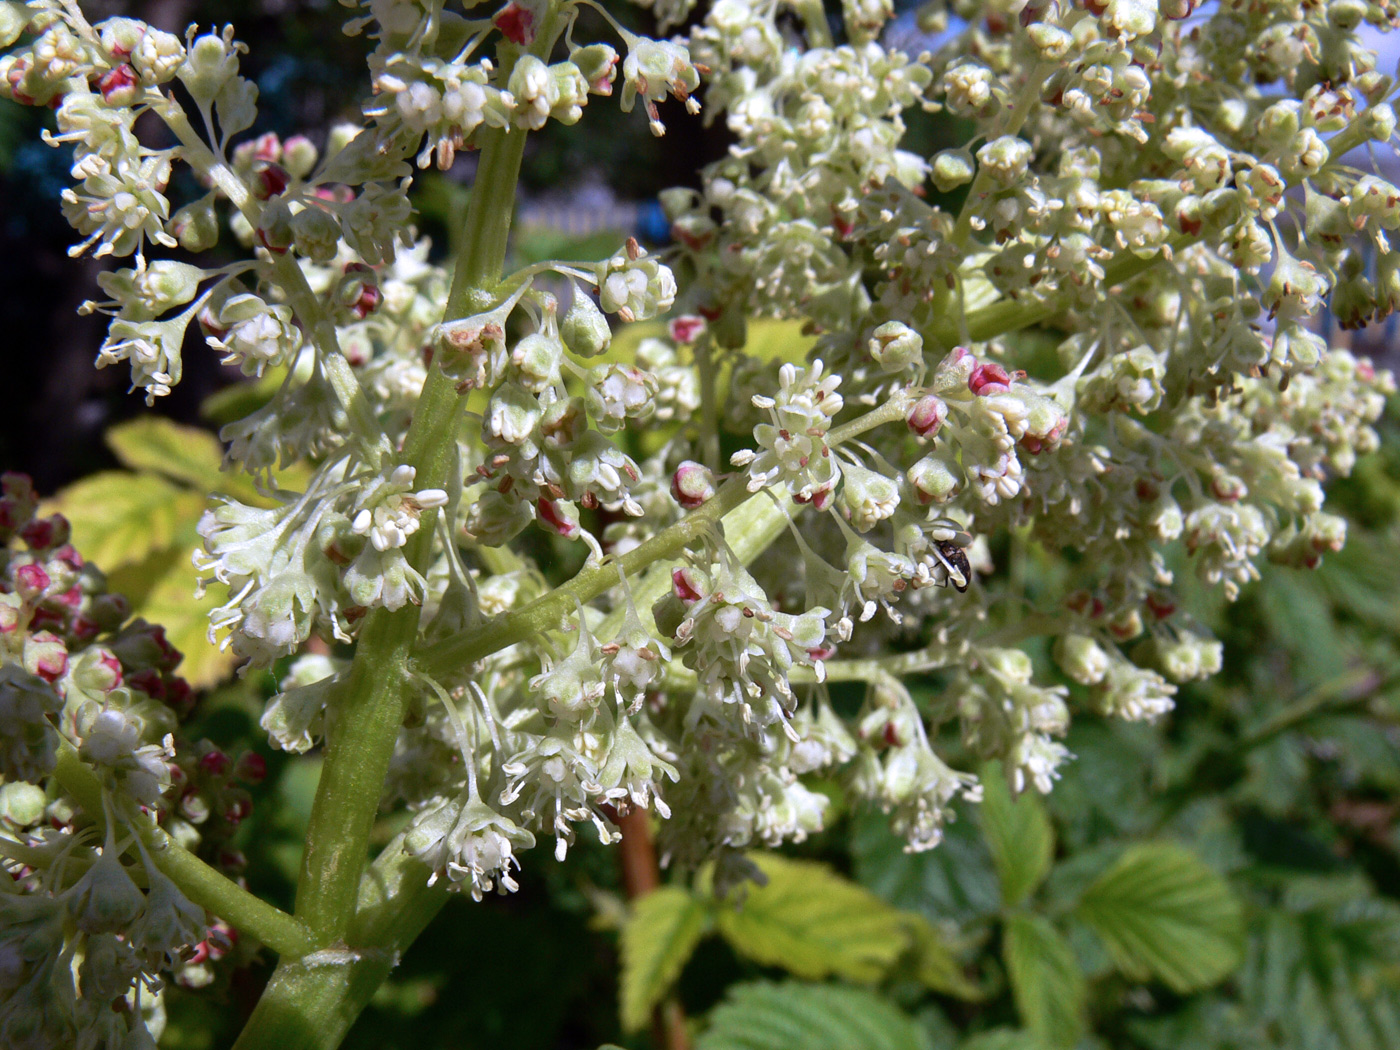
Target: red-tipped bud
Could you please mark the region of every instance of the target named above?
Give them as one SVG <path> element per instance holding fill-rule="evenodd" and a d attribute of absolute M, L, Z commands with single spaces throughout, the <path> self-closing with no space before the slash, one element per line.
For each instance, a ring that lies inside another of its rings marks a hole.
<path fill-rule="evenodd" d="M 115 107 L 129 106 L 135 102 L 140 92 L 139 76 L 130 65 L 122 64 L 110 70 L 97 79 L 96 87 L 106 104 Z"/>
<path fill-rule="evenodd" d="M 493 17 L 493 23 L 511 42 L 523 46 L 529 46 L 534 41 L 537 29 L 534 11 L 512 1 Z"/>
<path fill-rule="evenodd" d="M 926 395 L 913 404 L 907 416 L 909 428 L 921 436 L 932 438 L 937 434 L 947 417 L 947 406 L 943 399 L 935 395 Z"/>
<path fill-rule="evenodd" d="M 678 568 L 672 571 L 673 592 L 677 598 L 683 602 L 689 603 L 701 600 L 704 596 L 695 583 L 691 571 L 684 568 Z"/>
<path fill-rule="evenodd" d="M 677 469 L 673 476 L 671 487 L 672 494 L 679 504 L 687 509 L 695 509 L 709 500 L 716 492 L 715 475 L 705 465 L 691 461 L 685 461 Z"/>
<path fill-rule="evenodd" d="M 682 344 L 689 344 L 695 342 L 704 331 L 706 327 L 706 318 L 696 315 L 683 315 L 672 320 L 669 325 L 669 334 L 673 341 Z"/>
<path fill-rule="evenodd" d="M 968 381 L 968 387 L 975 396 L 986 396 L 1008 392 L 1011 381 L 1011 377 L 1002 366 L 994 362 L 988 362 L 979 365 L 974 368 Z"/>

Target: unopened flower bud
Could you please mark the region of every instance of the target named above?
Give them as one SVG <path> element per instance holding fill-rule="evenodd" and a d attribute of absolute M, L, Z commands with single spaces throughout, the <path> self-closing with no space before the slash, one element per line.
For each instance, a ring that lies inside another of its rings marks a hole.
<path fill-rule="evenodd" d="M 576 66 L 587 83 L 590 93 L 602 96 L 611 96 L 616 75 L 619 58 L 618 52 L 608 44 L 599 43 L 576 49 L 570 53 L 570 59 Z"/>
<path fill-rule="evenodd" d="M 306 206 L 291 218 L 293 243 L 298 254 L 315 262 L 328 263 L 336 257 L 341 233 L 339 223 L 330 213 L 315 206 Z"/>
<path fill-rule="evenodd" d="M 96 86 L 99 93 L 106 104 L 115 108 L 119 108 L 132 105 L 140 95 L 142 90 L 139 77 L 134 68 L 128 64 L 121 64 L 108 71 L 98 78 Z"/>
<path fill-rule="evenodd" d="M 263 207 L 256 232 L 257 239 L 261 245 L 275 254 L 284 254 L 294 243 L 294 235 L 291 210 L 286 201 L 281 199 L 270 201 Z"/>
<path fill-rule="evenodd" d="M 1027 37 L 1044 61 L 1060 61 L 1067 55 L 1074 42 L 1073 36 L 1064 29 L 1042 22 L 1037 22 L 1027 26 Z"/>
<path fill-rule="evenodd" d="M 968 387 L 975 396 L 989 396 L 1006 392 L 1010 389 L 1011 377 L 1002 366 L 994 362 L 987 362 L 974 366 L 968 378 Z"/>
<path fill-rule="evenodd" d="M 1002 136 L 980 147 L 977 153 L 977 159 L 983 170 L 1003 185 L 1009 186 L 1022 180 L 1027 172 L 1032 155 L 1030 144 L 1015 136 Z"/>
<path fill-rule="evenodd" d="M 587 294 L 576 290 L 571 305 L 560 322 L 560 335 L 569 351 L 580 357 L 592 357 L 607 349 L 611 341 L 611 329 L 603 313 Z"/>
<path fill-rule="evenodd" d="M 971 153 L 966 149 L 950 149 L 939 152 L 933 159 L 931 175 L 938 192 L 947 193 L 972 181 L 975 174 L 975 167 Z"/>
<path fill-rule="evenodd" d="M 282 165 L 295 179 L 306 179 L 314 169 L 318 158 L 318 150 L 312 141 L 304 135 L 296 135 L 287 139 L 282 145 Z"/>
<path fill-rule="evenodd" d="M 909 483 L 917 495 L 918 501 L 923 504 L 948 502 L 957 492 L 960 484 L 960 474 L 956 469 L 956 464 L 939 452 L 934 452 L 920 459 L 907 470 L 906 475 Z"/>
<path fill-rule="evenodd" d="M 210 194 L 179 209 L 172 217 L 170 231 L 177 239 L 181 248 L 194 253 L 208 250 L 217 243 L 219 236 L 219 227 L 214 195 Z"/>
<path fill-rule="evenodd" d="M 866 345 L 871 356 L 887 374 L 900 372 L 912 365 L 922 362 L 923 340 L 919 334 L 900 321 L 888 321 L 877 327 Z"/>
<path fill-rule="evenodd" d="M 716 480 L 712 471 L 702 464 L 692 461 L 685 461 L 678 467 L 673 476 L 671 486 L 672 495 L 685 509 L 695 509 L 711 499 L 716 491 Z"/>
<path fill-rule="evenodd" d="M 939 396 L 930 394 L 921 398 L 912 405 L 906 418 L 911 430 L 923 437 L 932 438 L 938 433 L 947 417 L 947 404 Z"/>
<path fill-rule="evenodd" d="M 22 35 L 30 21 L 31 13 L 24 3 L 8 0 L 0 5 L 0 48 L 9 47 Z"/>
<path fill-rule="evenodd" d="M 1053 654 L 1056 662 L 1068 677 L 1084 686 L 1101 683 L 1109 668 L 1109 657 L 1102 647 L 1090 637 L 1077 634 L 1065 634 L 1056 639 Z"/>

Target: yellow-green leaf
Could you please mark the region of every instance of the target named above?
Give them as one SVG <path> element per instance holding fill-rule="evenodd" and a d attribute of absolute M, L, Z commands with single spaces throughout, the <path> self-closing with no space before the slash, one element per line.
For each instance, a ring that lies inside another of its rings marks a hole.
<path fill-rule="evenodd" d="M 1124 974 L 1139 981 L 1155 976 L 1180 994 L 1204 988 L 1226 977 L 1241 962 L 1244 936 L 1242 907 L 1225 880 L 1190 851 L 1170 843 L 1148 843 L 1131 848 L 1086 890 L 1075 913 L 1095 930 Z"/>
<path fill-rule="evenodd" d="M 1004 933 L 1003 956 L 1018 1011 L 1024 1024 L 1048 1050 L 1067 1050 L 1075 1044 L 1084 1029 L 1085 979 L 1068 942 L 1047 920 L 1040 916 L 1018 913 L 1007 918 Z"/>
<path fill-rule="evenodd" d="M 191 561 L 194 544 L 188 536 L 185 544 L 157 551 L 141 562 L 128 565 L 109 575 L 109 587 L 126 595 L 132 602 L 133 614 L 163 627 L 169 642 L 185 656 L 177 670 L 196 690 L 218 684 L 231 673 L 237 661 L 230 651 L 222 651 L 208 640 L 209 612 L 221 602 L 217 587 L 199 601 L 193 598 L 198 575 Z"/>
<path fill-rule="evenodd" d="M 983 767 L 981 778 L 984 795 L 979 811 L 982 828 L 999 877 L 1003 904 L 1008 907 L 1015 907 L 1037 888 L 1049 871 L 1053 860 L 1054 834 L 1044 806 L 1038 794 L 1029 791 L 1013 801 L 1007 786 L 1000 763 L 992 762 Z"/>
<path fill-rule="evenodd" d="M 757 855 L 752 857 L 769 881 L 766 886 L 750 888 L 741 904 L 725 903 L 717 915 L 719 930 L 737 952 L 761 963 L 781 967 L 802 978 L 819 978 L 834 974 L 859 982 L 878 981 L 912 943 L 908 917 L 822 864 L 787 859 L 772 855 Z"/>
<path fill-rule="evenodd" d="M 213 434 L 205 429 L 181 425 L 160 417 L 147 415 L 110 427 L 104 439 L 123 465 L 134 471 L 149 471 L 186 484 L 205 493 L 221 490 L 232 479 L 220 470 L 223 454 L 222 446 Z"/>
<path fill-rule="evenodd" d="M 665 886 L 641 897 L 635 902 L 621 934 L 622 972 L 620 986 L 620 1015 L 624 1031 L 634 1031 L 646 1025 L 652 1007 L 666 995 L 708 927 L 708 913 L 705 903 L 681 887 Z"/>
<path fill-rule="evenodd" d="M 72 525 L 72 543 L 82 555 L 107 572 L 140 561 L 175 544 L 197 522 L 204 509 L 205 494 L 178 487 L 156 475 L 110 471 L 89 476 L 63 489 L 51 505 L 66 516 Z"/>

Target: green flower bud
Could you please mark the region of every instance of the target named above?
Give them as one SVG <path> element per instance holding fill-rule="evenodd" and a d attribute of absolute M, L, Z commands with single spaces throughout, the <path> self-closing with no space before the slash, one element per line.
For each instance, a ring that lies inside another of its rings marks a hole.
<path fill-rule="evenodd" d="M 210 194 L 177 210 L 170 221 L 170 231 L 177 239 L 181 248 L 191 252 L 203 252 L 215 246 L 218 242 L 220 229 L 215 203 L 215 196 Z"/>
<path fill-rule="evenodd" d="M 867 348 L 871 356 L 886 373 L 896 373 L 922 361 L 923 341 L 919 334 L 900 321 L 888 321 L 876 328 L 867 344 Z"/>
<path fill-rule="evenodd" d="M 0 6 L 0 47 L 9 47 L 21 36 L 27 27 L 31 17 L 31 13 L 26 4 L 12 0 L 5 0 Z"/>
<path fill-rule="evenodd" d="M 619 56 L 616 50 L 608 44 L 599 43 L 576 49 L 570 53 L 570 58 L 586 82 L 590 93 L 605 96 L 611 95 L 617 72 Z"/>
<path fill-rule="evenodd" d="M 522 338 L 512 350 L 511 361 L 519 370 L 521 383 L 528 389 L 537 393 L 558 383 L 560 364 L 564 349 L 563 343 L 558 338 L 542 333 L 533 333 Z"/>
<path fill-rule="evenodd" d="M 283 143 L 281 163 L 294 178 L 301 180 L 306 179 L 314 169 L 318 158 L 318 150 L 312 141 L 303 135 L 294 135 Z"/>
<path fill-rule="evenodd" d="M 177 74 L 181 81 L 201 105 L 209 105 L 231 79 L 237 75 L 239 67 L 238 55 L 246 47 L 233 41 L 233 27 L 228 26 L 222 36 L 206 34 L 197 38 L 190 47 Z"/>
<path fill-rule="evenodd" d="M 332 215 L 318 207 L 312 205 L 303 208 L 291 218 L 292 242 L 298 254 L 315 262 L 328 263 L 336 257 L 340 239 L 340 225 Z"/>
<path fill-rule="evenodd" d="M 1002 136 L 980 147 L 976 156 L 983 170 L 1003 185 L 1011 185 L 1024 179 L 1032 156 L 1032 148 L 1028 142 L 1013 136 Z"/>
<path fill-rule="evenodd" d="M 576 290 L 571 304 L 560 323 L 560 334 L 567 349 L 579 357 L 592 357 L 606 350 L 611 343 L 611 329 L 604 314 L 586 293 Z"/>
<path fill-rule="evenodd" d="M 1361 0 L 1333 0 L 1327 7 L 1326 13 L 1328 22 L 1332 27 L 1343 32 L 1349 32 L 1354 29 L 1365 20 L 1367 12 L 1367 5 Z"/>
<path fill-rule="evenodd" d="M 907 480 L 917 496 L 918 502 L 923 504 L 947 502 L 956 494 L 960 486 L 961 473 L 953 459 L 942 451 L 936 451 L 924 457 L 911 466 L 906 473 Z"/>
<path fill-rule="evenodd" d="M 1027 27 L 1027 36 L 1043 61 L 1058 61 L 1063 59 L 1074 45 L 1074 37 L 1064 29 L 1042 22 L 1036 22 Z"/>
<path fill-rule="evenodd" d="M 1101 682 L 1107 673 L 1110 665 L 1108 653 L 1092 638 L 1077 634 L 1062 635 L 1056 640 L 1053 651 L 1055 661 L 1068 677 L 1082 685 L 1092 685 Z"/>
<path fill-rule="evenodd" d="M 1374 142 L 1387 142 L 1395 135 L 1397 124 L 1397 118 L 1393 108 L 1389 103 L 1381 102 L 1370 107 L 1362 116 L 1362 127 Z"/>
<path fill-rule="evenodd" d="M 23 828 L 35 824 L 43 817 L 47 803 L 47 797 L 43 788 L 37 785 L 21 781 L 0 784 L 0 818 L 17 828 Z"/>
<path fill-rule="evenodd" d="M 976 173 L 971 152 L 966 149 L 943 150 L 934 157 L 932 167 L 932 178 L 937 189 L 941 192 L 946 193 L 970 182 Z"/>

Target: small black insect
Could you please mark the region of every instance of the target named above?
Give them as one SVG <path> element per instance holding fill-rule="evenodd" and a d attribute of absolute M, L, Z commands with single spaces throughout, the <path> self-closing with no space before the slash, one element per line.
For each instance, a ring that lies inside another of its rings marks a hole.
<path fill-rule="evenodd" d="M 960 593 L 965 592 L 972 578 L 970 564 L 965 551 L 963 547 L 951 541 L 936 541 L 938 552 L 945 562 L 961 576 L 963 583 L 959 583 L 956 576 L 950 573 L 950 582 Z"/>

